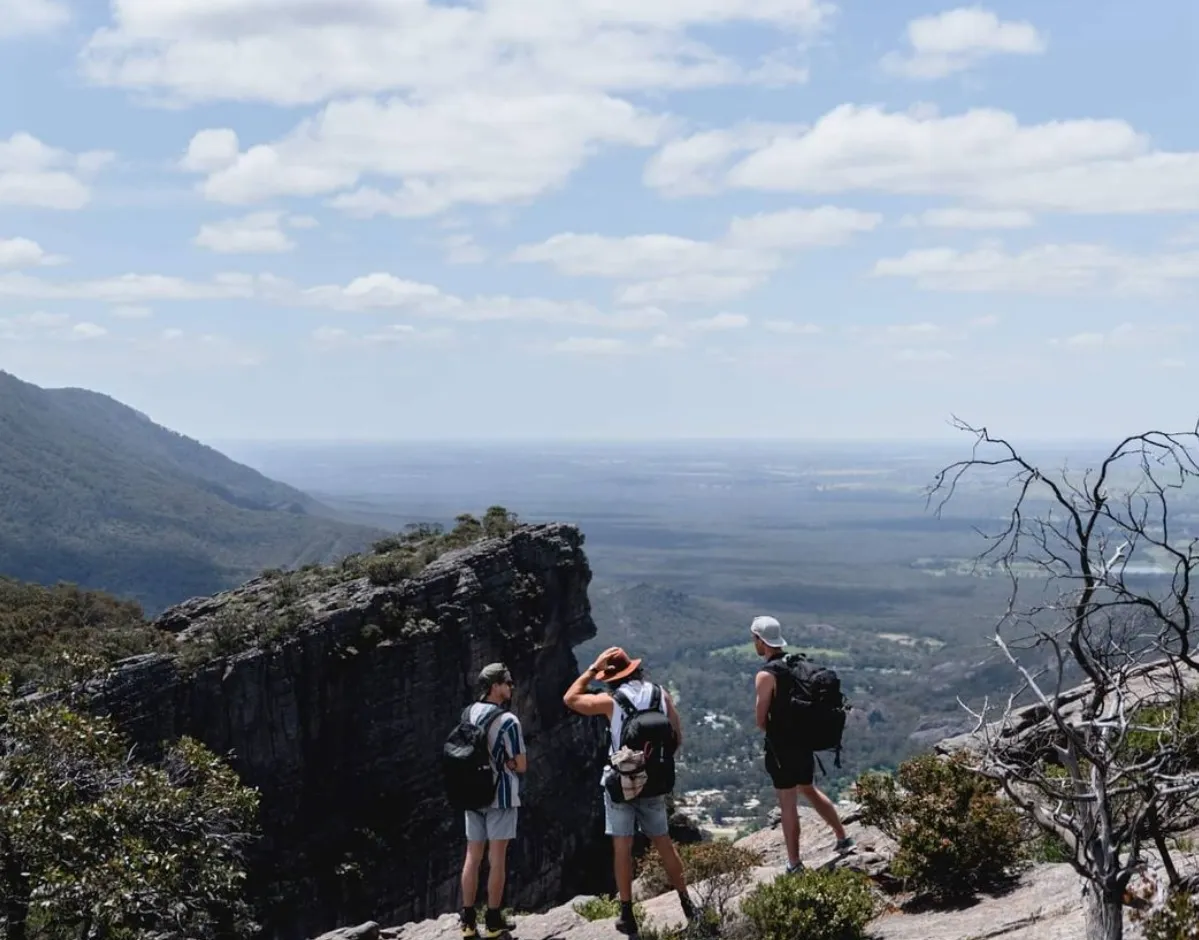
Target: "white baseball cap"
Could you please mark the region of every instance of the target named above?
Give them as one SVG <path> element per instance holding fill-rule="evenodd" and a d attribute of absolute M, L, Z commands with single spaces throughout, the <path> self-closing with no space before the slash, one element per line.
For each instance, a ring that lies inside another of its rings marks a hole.
<path fill-rule="evenodd" d="M 758 637 L 766 645 L 773 648 L 784 648 L 787 644 L 781 633 L 781 625 L 776 618 L 769 616 L 758 616 L 753 619 L 750 627 L 751 633 Z"/>

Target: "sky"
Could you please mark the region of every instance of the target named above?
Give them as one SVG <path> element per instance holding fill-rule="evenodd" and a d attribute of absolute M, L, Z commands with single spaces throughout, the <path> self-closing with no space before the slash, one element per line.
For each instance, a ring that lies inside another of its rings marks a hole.
<path fill-rule="evenodd" d="M 909 0 L 0 0 L 0 368 L 39 385 L 95 388 L 201 440 L 393 440 L 765 438 L 932 439 L 948 436 L 953 415 L 1015 439 L 1113 438 L 1155 427 L 1178 431 L 1195 426 L 1199 264 L 1199 8 L 1190 0 L 1063 0 L 966 6 Z"/>

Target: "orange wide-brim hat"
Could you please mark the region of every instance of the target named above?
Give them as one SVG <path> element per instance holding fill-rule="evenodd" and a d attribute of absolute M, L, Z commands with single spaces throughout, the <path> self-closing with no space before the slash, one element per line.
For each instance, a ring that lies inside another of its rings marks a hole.
<path fill-rule="evenodd" d="M 625 678 L 637 670 L 642 663 L 642 659 L 630 659 L 627 653 L 622 649 L 618 649 L 610 658 L 603 671 L 598 677 L 602 682 L 612 682 Z"/>

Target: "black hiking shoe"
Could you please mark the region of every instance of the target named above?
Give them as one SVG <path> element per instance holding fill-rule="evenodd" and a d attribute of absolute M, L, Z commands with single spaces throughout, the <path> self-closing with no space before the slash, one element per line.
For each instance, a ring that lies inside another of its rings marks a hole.
<path fill-rule="evenodd" d="M 493 940 L 515 928 L 515 922 L 506 917 L 501 910 L 487 909 L 483 929 L 478 933 L 485 940 Z"/>
<path fill-rule="evenodd" d="M 632 902 L 622 902 L 620 915 L 615 926 L 617 931 L 632 936 L 636 936 L 640 933 L 634 912 Z"/>

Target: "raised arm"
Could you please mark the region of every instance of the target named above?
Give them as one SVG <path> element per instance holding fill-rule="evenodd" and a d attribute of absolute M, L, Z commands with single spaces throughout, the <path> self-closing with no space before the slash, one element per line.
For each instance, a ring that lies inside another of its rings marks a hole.
<path fill-rule="evenodd" d="M 775 677 L 768 672 L 760 670 L 755 677 L 755 691 L 756 695 L 755 708 L 755 719 L 757 727 L 764 733 L 767 729 L 767 720 L 775 688 Z"/>
<path fill-rule="evenodd" d="M 588 685 L 606 666 L 609 656 L 619 648 L 614 647 L 606 650 L 574 681 L 565 694 L 563 700 L 566 707 L 577 713 L 590 716 L 597 715 L 611 717 L 614 703 L 610 695 L 603 693 L 590 693 L 586 691 Z"/>

